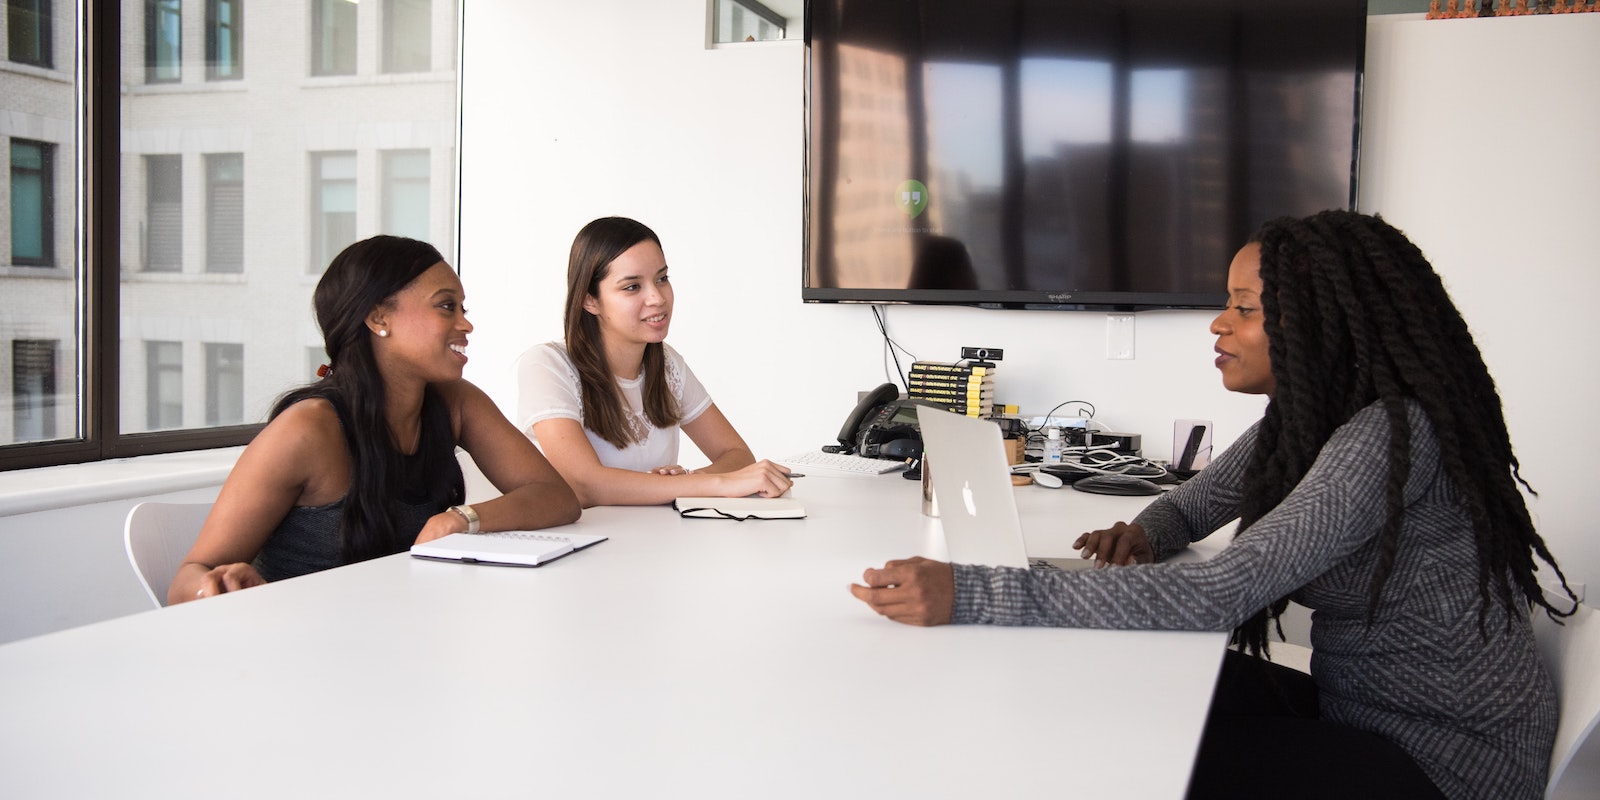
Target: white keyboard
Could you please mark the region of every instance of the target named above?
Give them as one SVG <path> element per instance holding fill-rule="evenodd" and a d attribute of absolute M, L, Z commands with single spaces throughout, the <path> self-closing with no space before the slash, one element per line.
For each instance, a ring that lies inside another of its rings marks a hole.
<path fill-rule="evenodd" d="M 874 475 L 905 469 L 908 464 L 900 461 L 824 452 L 819 450 L 807 452 L 788 458 L 776 460 L 780 463 L 791 467 L 820 468 L 855 474 Z"/>

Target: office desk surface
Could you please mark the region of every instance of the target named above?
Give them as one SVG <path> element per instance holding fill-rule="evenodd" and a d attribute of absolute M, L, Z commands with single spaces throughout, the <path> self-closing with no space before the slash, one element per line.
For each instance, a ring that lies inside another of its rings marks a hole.
<path fill-rule="evenodd" d="M 940 553 L 937 523 L 920 515 L 918 485 L 897 477 L 810 477 L 794 488 L 810 518 L 780 521 L 683 520 L 667 507 L 589 509 L 577 528 L 612 540 L 535 570 L 452 564 L 393 556 L 224 596 L 0 646 L 0 797 L 112 796 L 583 797 L 1181 797 L 1226 639 L 1223 634 L 977 627 L 912 628 L 882 620 L 845 589 L 867 567 L 907 555 Z M 1062 555 L 1078 532 L 1132 516 L 1148 498 L 1110 498 L 1028 487 L 1018 491 L 1035 553 Z"/>

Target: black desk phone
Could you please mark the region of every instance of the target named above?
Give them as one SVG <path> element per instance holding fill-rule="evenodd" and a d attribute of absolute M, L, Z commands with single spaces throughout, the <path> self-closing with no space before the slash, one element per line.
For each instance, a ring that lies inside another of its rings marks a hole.
<path fill-rule="evenodd" d="M 883 383 L 867 394 L 848 415 L 837 437 L 840 445 L 823 448 L 828 451 L 851 453 L 866 457 L 900 460 L 921 457 L 922 445 L 916 412 L 917 401 L 899 397 L 899 391 L 894 383 Z"/>

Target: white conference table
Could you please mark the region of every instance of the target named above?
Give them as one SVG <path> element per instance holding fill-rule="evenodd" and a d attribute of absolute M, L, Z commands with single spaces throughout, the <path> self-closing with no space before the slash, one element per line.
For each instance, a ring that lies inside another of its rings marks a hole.
<path fill-rule="evenodd" d="M 396 555 L 241 592 L 0 646 L 0 797 L 713 797 L 975 797 L 1178 798 L 1183 794 L 1226 638 L 1222 633 L 1143 632 L 953 626 L 925 629 L 890 623 L 853 598 L 845 588 L 866 568 L 893 558 L 941 552 L 937 522 L 921 515 L 919 485 L 898 476 L 825 476 L 814 471 L 795 485 L 809 518 L 775 521 L 684 520 L 667 507 L 589 509 L 577 526 L 611 540 L 535 570 L 442 563 Z M 1064 555 L 1078 532 L 1130 517 L 1148 500 L 1027 487 L 1017 490 L 1034 555 Z"/>

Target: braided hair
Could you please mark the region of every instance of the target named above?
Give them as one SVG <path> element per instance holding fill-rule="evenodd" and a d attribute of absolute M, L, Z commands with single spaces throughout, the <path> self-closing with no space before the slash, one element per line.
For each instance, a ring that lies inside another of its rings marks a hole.
<path fill-rule="evenodd" d="M 1370 621 L 1395 563 L 1410 464 L 1412 429 L 1407 417 L 1407 401 L 1418 403 L 1436 431 L 1445 471 L 1460 490 L 1470 518 L 1478 555 L 1479 630 L 1492 598 L 1510 609 L 1520 596 L 1530 610 L 1536 603 L 1553 616 L 1569 615 L 1549 605 L 1535 578 L 1535 554 L 1552 567 L 1566 589 L 1566 580 L 1533 524 L 1518 486 L 1534 492 L 1520 474 L 1494 383 L 1466 324 L 1427 259 L 1405 235 L 1378 217 L 1333 209 L 1303 219 L 1282 218 L 1265 223 L 1251 241 L 1259 243 L 1263 318 L 1275 388 L 1260 426 L 1240 506 L 1241 532 L 1279 504 L 1305 475 L 1333 432 L 1363 408 L 1381 402 L 1389 424 L 1387 506 L 1366 608 Z M 1268 622 L 1276 624 L 1288 601 L 1284 597 L 1236 628 L 1232 640 L 1257 656 L 1266 650 Z"/>
<path fill-rule="evenodd" d="M 403 528 L 393 503 L 404 496 L 403 464 L 385 419 L 386 387 L 376 363 L 366 318 L 374 307 L 394 302 L 394 295 L 443 259 L 434 246 L 409 238 L 381 235 L 351 244 L 333 259 L 314 291 L 313 306 L 332 367 L 318 382 L 286 392 L 276 403 L 270 415 L 273 419 L 300 400 L 319 398 L 330 402 L 337 414 L 352 463 L 352 478 L 341 512 L 340 529 L 342 556 L 346 564 L 400 551 L 413 540 L 417 532 Z M 455 443 L 447 403 L 433 386 L 425 389 L 421 412 L 420 473 L 425 477 L 427 498 L 440 510 L 464 500 L 464 479 L 454 453 Z"/>

